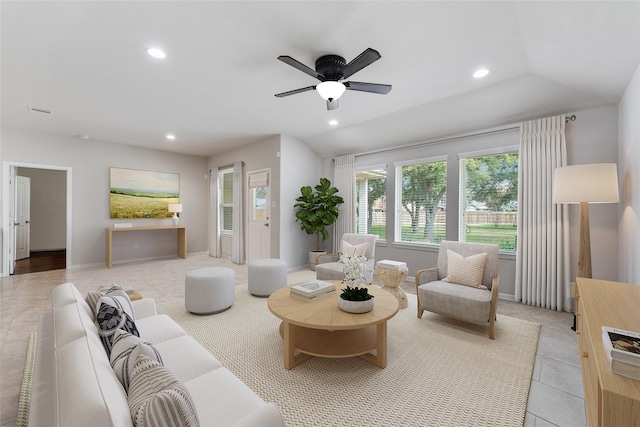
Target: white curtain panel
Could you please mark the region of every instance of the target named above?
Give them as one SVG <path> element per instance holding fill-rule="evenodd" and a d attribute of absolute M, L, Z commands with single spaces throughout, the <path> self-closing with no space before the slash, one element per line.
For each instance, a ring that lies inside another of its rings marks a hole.
<path fill-rule="evenodd" d="M 218 258 L 221 257 L 220 234 L 218 215 L 218 195 L 219 191 L 218 186 L 218 174 L 219 172 L 218 167 L 214 167 L 210 173 L 210 219 L 209 217 L 210 224 L 209 228 L 211 232 L 209 240 L 209 256 Z"/>
<path fill-rule="evenodd" d="M 566 166 L 565 116 L 561 115 L 525 122 L 520 125 L 521 136 L 519 162 L 519 200 L 515 300 L 529 305 L 561 311 L 570 309 L 570 273 L 568 209 L 566 205 L 552 203 L 554 172 L 556 168 Z"/>
<path fill-rule="evenodd" d="M 342 237 L 345 233 L 356 233 L 355 212 L 355 194 L 356 190 L 355 177 L 355 156 L 352 154 L 339 157 L 335 159 L 334 178 L 333 185 L 339 190 L 338 194 L 343 198 L 344 202 L 339 208 L 339 215 L 333 229 L 333 253 L 338 253 L 341 247 Z"/>
<path fill-rule="evenodd" d="M 232 225 L 233 230 L 232 243 L 232 262 L 239 264 L 244 264 L 245 261 L 244 248 L 243 215 L 243 202 L 244 198 L 243 191 L 243 164 L 240 160 L 234 163 L 233 190 L 233 202 Z"/>

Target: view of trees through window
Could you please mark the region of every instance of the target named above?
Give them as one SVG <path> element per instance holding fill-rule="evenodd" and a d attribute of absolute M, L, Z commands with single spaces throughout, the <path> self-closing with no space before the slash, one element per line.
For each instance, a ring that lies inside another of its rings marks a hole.
<path fill-rule="evenodd" d="M 438 243 L 446 238 L 446 220 L 445 215 L 446 203 L 445 199 L 446 187 L 446 160 L 439 160 L 396 167 L 396 213 L 396 241 L 426 243 Z"/>
<path fill-rule="evenodd" d="M 394 209 L 394 229 L 393 242 L 420 244 L 438 244 L 447 238 L 447 158 L 441 157 L 402 162 L 395 165 L 395 200 L 387 202 L 387 172 L 383 165 L 356 172 L 356 200 L 357 232 L 363 234 L 377 234 L 381 240 L 387 240 L 386 225 L 386 209 Z M 518 151 L 474 156 L 460 159 L 459 182 L 451 185 L 459 185 L 459 200 L 449 200 L 449 204 L 458 205 L 459 217 L 458 240 L 472 242 L 497 244 L 502 252 L 516 252 L 517 242 L 518 189 Z"/>
<path fill-rule="evenodd" d="M 386 169 L 373 169 L 369 170 L 356 172 L 356 202 L 357 233 L 364 234 L 374 234 L 378 235 L 380 240 L 386 240 Z"/>
<path fill-rule="evenodd" d="M 515 251 L 517 240 L 518 180 L 518 153 L 506 153 L 464 159 L 460 159 L 460 187 L 461 201 L 464 205 L 460 210 L 461 217 L 460 221 L 459 240 L 471 242 L 492 243 L 499 245 L 501 251 Z"/>

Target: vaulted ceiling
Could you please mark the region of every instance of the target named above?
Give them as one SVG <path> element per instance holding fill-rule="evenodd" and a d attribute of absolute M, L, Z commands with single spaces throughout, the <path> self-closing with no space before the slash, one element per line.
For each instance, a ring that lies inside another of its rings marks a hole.
<path fill-rule="evenodd" d="M 617 103 L 640 62 L 640 1 L 539 2 L 455 1 L 325 1 L 319 2 L 232 1 L 80 1 L 1 2 L 1 118 L 3 127 L 27 128 L 71 136 L 208 156 L 281 133 L 303 140 L 323 157 L 400 145 L 529 119 Z M 317 80 L 277 60 L 278 55 L 289 55 L 312 68 L 319 55 L 337 54 L 349 61 L 368 47 L 378 50 L 383 57 L 349 79 L 394 85 L 389 95 L 346 91 L 337 110 L 327 111 L 325 102 L 313 91 L 278 99 L 273 94 L 316 84 Z M 145 52 L 150 47 L 161 47 L 168 56 L 163 60 L 152 58 Z M 491 70 L 482 80 L 471 76 L 481 66 Z M 32 112 L 26 106 L 50 110 L 51 114 Z M 175 141 L 166 140 L 167 132 L 176 135 Z"/>

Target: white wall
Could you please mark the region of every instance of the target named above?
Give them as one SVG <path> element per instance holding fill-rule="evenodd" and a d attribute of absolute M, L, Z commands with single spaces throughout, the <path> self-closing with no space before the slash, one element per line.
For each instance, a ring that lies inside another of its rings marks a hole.
<path fill-rule="evenodd" d="M 638 224 L 638 217 L 640 213 L 640 67 L 639 65 L 618 106 L 619 124 L 618 170 L 620 190 L 620 202 L 618 209 L 620 220 L 618 231 L 619 241 L 618 249 L 619 253 L 618 262 L 619 280 L 628 283 L 640 284 L 640 228 Z"/>
<path fill-rule="evenodd" d="M 185 210 L 181 215 L 181 224 L 186 225 L 188 230 L 187 248 L 189 252 L 198 252 L 207 250 L 208 171 L 206 158 L 90 140 L 54 135 L 40 132 L 2 128 L 2 161 L 68 167 L 72 169 L 72 258 L 71 265 L 75 267 L 105 264 L 105 228 L 111 226 L 115 221 L 109 218 L 109 167 L 118 167 L 176 173 L 180 173 L 180 197 Z M 125 233 L 114 238 L 114 262 L 175 256 L 177 247 L 175 231 Z M 137 219 L 125 221 L 140 225 L 171 225 L 170 218 L 162 219 Z"/>
<path fill-rule="evenodd" d="M 28 168 L 18 168 L 17 175 L 29 177 L 31 181 L 30 208 L 30 251 L 37 251 L 66 249 L 66 206 L 67 202 L 66 191 L 67 180 L 66 171 Z"/>
<path fill-rule="evenodd" d="M 295 200 L 300 194 L 300 188 L 307 185 L 315 186 L 319 183 L 321 168 L 321 160 L 318 155 L 307 146 L 303 141 L 283 135 L 281 141 L 281 242 L 281 259 L 285 260 L 290 268 L 301 267 L 309 264 L 308 252 L 315 247 L 315 237 L 307 235 L 301 228 L 295 217 L 298 208 L 294 208 Z"/>

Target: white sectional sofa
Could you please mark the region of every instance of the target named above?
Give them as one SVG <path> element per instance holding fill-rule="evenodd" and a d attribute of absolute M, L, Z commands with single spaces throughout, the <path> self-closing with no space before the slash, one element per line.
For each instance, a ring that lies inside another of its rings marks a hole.
<path fill-rule="evenodd" d="M 41 316 L 39 323 L 33 384 L 29 421 L 29 426 L 83 427 L 117 426 L 115 427 L 133 426 L 125 391 L 112 368 L 95 326 L 92 311 L 82 295 L 72 283 L 58 285 L 53 291 L 53 312 Z M 155 345 L 162 357 L 164 365 L 184 383 L 192 398 L 201 426 L 284 426 L 283 418 L 275 404 L 265 402 L 166 315 L 157 315 L 154 301 L 149 298 L 133 302 L 136 324 L 141 338 Z"/>

